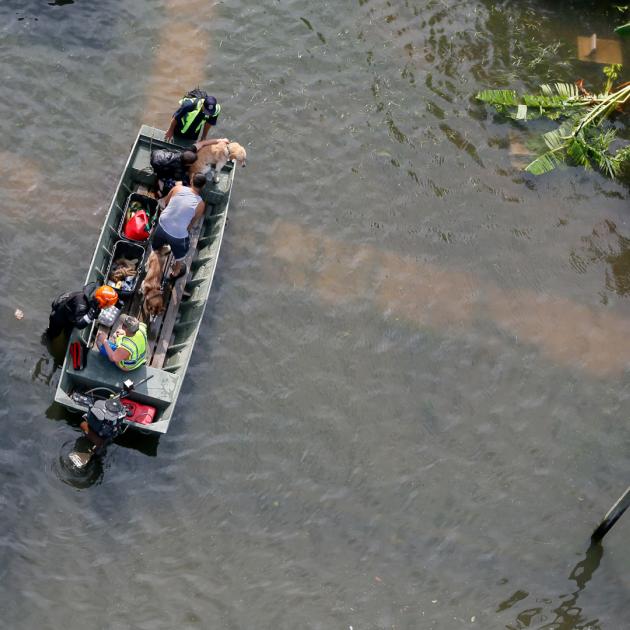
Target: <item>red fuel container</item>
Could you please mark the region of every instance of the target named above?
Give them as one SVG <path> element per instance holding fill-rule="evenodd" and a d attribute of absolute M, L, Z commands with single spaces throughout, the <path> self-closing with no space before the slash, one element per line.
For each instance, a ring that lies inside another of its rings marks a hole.
<path fill-rule="evenodd" d="M 142 424 L 149 424 L 153 422 L 155 417 L 156 411 L 155 407 L 132 401 L 127 398 L 121 398 L 121 402 L 127 410 L 127 421 Z"/>
<path fill-rule="evenodd" d="M 145 210 L 139 210 L 126 222 L 124 229 L 124 236 L 131 240 L 139 241 L 146 240 L 149 235 L 149 220 Z"/>

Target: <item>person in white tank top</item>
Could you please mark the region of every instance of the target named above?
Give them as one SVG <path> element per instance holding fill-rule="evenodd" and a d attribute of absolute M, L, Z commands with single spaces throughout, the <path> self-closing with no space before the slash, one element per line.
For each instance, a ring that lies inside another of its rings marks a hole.
<path fill-rule="evenodd" d="M 170 245 L 175 261 L 171 274 L 172 280 L 181 277 L 186 271 L 186 267 L 182 262 L 189 250 L 189 228 L 201 218 L 205 210 L 205 203 L 201 197 L 201 192 L 206 183 L 206 177 L 198 172 L 194 176 L 190 187 L 179 184 L 173 187 L 165 199 L 166 206 L 160 216 L 151 244 L 152 249 L 156 250 L 166 244 Z"/>

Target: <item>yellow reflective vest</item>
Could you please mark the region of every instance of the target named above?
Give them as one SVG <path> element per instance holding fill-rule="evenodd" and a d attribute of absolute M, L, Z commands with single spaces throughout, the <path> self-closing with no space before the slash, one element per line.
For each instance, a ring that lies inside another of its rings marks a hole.
<path fill-rule="evenodd" d="M 115 341 L 117 349 L 121 347 L 129 351 L 130 355 L 128 359 L 118 362 L 117 366 L 123 370 L 128 371 L 134 370 L 142 365 L 146 362 L 147 334 L 147 329 L 146 324 L 141 323 L 137 332 L 132 336 L 121 335 L 116 337 Z"/>

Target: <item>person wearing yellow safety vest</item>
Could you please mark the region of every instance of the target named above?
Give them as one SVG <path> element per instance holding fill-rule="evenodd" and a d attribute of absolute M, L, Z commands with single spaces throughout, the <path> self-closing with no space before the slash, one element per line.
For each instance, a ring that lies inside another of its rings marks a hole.
<path fill-rule="evenodd" d="M 211 126 L 215 126 L 221 109 L 215 97 L 209 96 L 202 90 L 197 89 L 188 93 L 184 98 L 179 101 L 179 107 L 172 117 L 169 128 L 165 134 L 165 140 L 170 141 L 174 136 L 186 140 L 205 140 Z"/>
<path fill-rule="evenodd" d="M 101 354 L 105 356 L 120 369 L 124 371 L 130 371 L 138 368 L 146 362 L 147 336 L 147 329 L 146 324 L 140 322 L 135 317 L 127 316 L 121 316 L 122 326 L 115 333 L 113 342 L 108 340 L 105 332 L 100 332 L 96 338 L 96 343 Z"/>

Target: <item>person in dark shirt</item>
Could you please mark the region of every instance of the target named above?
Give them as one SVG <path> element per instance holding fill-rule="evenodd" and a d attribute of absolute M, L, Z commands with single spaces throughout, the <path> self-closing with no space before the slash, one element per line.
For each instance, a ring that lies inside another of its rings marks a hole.
<path fill-rule="evenodd" d="M 216 126 L 221 107 L 214 96 L 209 96 L 204 92 L 199 90 L 192 93 L 180 100 L 178 109 L 174 112 L 168 129 L 164 136 L 167 141 L 171 141 L 174 136 L 186 140 L 206 140 L 210 127 Z"/>
<path fill-rule="evenodd" d="M 64 331 L 68 336 L 73 328 L 82 329 L 91 324 L 98 316 L 101 309 L 116 305 L 119 299 L 116 291 L 109 285 L 100 286 L 94 282 L 85 285 L 81 291 L 70 293 L 65 293 L 59 296 L 52 302 L 48 328 L 46 334 L 50 340 L 54 339 Z"/>
<path fill-rule="evenodd" d="M 197 152 L 204 147 L 220 142 L 228 142 L 230 141 L 226 138 L 197 141 L 187 149 L 183 151 L 160 149 L 153 150 L 150 157 L 151 165 L 158 178 L 158 192 L 160 197 L 166 196 L 170 191 L 174 185 L 180 183 L 186 186 L 190 185 L 188 170 L 190 166 L 197 160 Z"/>

